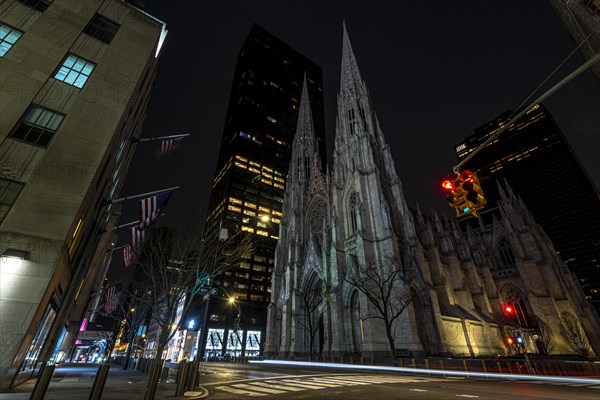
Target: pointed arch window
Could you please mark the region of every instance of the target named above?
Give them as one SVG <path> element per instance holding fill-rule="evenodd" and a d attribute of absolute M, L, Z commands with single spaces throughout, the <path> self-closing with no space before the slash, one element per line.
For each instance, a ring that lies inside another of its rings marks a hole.
<path fill-rule="evenodd" d="M 498 243 L 498 251 L 500 258 L 501 267 L 509 267 L 515 265 L 515 257 L 509 242 L 507 238 L 502 238 Z"/>
<path fill-rule="evenodd" d="M 349 213 L 349 221 L 350 233 L 352 234 L 358 231 L 358 219 L 359 207 L 358 196 L 355 190 L 349 197 L 349 207 L 348 205 Z"/>
<path fill-rule="evenodd" d="M 351 106 L 349 106 L 348 113 L 348 119 L 351 132 L 351 133 L 356 134 L 356 114 L 354 108 Z"/>

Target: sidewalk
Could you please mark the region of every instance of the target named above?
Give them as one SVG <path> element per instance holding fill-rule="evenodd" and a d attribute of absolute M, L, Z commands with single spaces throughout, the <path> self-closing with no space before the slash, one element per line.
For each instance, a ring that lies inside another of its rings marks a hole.
<path fill-rule="evenodd" d="M 44 400 L 78 400 L 87 399 L 90 393 L 99 364 L 86 364 L 80 365 L 71 364 L 63 366 L 58 366 L 55 371 Z M 126 399 L 139 400 L 143 399 L 148 384 L 148 375 L 133 369 L 123 370 L 121 366 L 112 363 L 102 396 L 102 400 L 121 400 Z M 29 399 L 35 384 L 36 380 L 32 379 L 12 389 L 12 392 L 0 392 L 0 400 L 14 400 Z M 175 397 L 175 383 L 161 383 L 158 386 L 155 398 L 183 399 L 185 397 Z"/>

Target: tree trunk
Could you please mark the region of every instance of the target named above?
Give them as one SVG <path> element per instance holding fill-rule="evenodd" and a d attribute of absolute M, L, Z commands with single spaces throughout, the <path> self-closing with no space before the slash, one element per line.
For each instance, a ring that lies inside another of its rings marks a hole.
<path fill-rule="evenodd" d="M 386 322 L 386 333 L 388 340 L 391 352 L 392 357 L 395 357 L 395 346 L 394 339 L 391 333 L 391 326 L 389 326 Z"/>
<path fill-rule="evenodd" d="M 131 356 L 131 352 L 134 344 L 135 335 L 135 331 L 133 331 L 133 333 L 129 335 L 128 341 L 128 345 L 126 353 L 124 362 L 122 370 L 123 369 L 124 370 L 128 369 L 129 364 Z"/>

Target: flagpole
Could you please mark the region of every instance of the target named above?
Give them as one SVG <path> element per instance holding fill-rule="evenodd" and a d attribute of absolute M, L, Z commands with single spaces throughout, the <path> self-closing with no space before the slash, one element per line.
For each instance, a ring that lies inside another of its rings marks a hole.
<path fill-rule="evenodd" d="M 133 221 L 128 223 L 116 226 L 111 229 L 114 231 L 120 229 L 134 226 L 140 223 L 140 221 Z"/>
<path fill-rule="evenodd" d="M 180 134 L 178 135 L 172 135 L 159 137 L 149 138 L 143 138 L 135 139 L 137 138 L 132 139 L 132 142 L 144 142 L 158 140 L 172 139 L 181 138 L 189 136 L 189 134 Z"/>
<path fill-rule="evenodd" d="M 123 202 L 128 200 L 132 200 L 140 198 L 147 197 L 154 195 L 161 194 L 167 192 L 176 190 L 180 188 L 180 186 L 176 186 L 178 187 L 174 187 L 146 193 L 130 196 L 125 197 L 113 200 L 105 200 L 102 205 L 115 204 Z"/>

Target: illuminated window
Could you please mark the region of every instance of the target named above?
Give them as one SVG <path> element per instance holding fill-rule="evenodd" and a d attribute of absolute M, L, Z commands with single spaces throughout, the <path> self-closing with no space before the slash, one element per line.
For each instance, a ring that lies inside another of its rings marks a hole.
<path fill-rule="evenodd" d="M 253 172 L 259 174 L 261 173 L 261 171 L 255 168 L 251 167 L 247 169 L 251 172 Z"/>
<path fill-rule="evenodd" d="M 261 177 L 261 182 L 269 185 L 272 185 L 272 181 L 262 178 Z"/>
<path fill-rule="evenodd" d="M 264 170 L 269 172 L 273 172 L 273 171 L 272 169 L 265 166 L 263 166 L 263 168 Z"/>
<path fill-rule="evenodd" d="M 0 58 L 2 58 L 8 51 L 17 41 L 23 34 L 23 32 L 9 26 L 3 23 L 0 23 Z"/>
<path fill-rule="evenodd" d="M 253 161 L 250 161 L 250 165 L 252 165 L 260 168 L 261 166 L 262 165 Z"/>
<path fill-rule="evenodd" d="M 83 225 L 83 218 L 80 218 L 76 226 L 69 244 L 69 251 L 71 254 L 75 247 L 75 246 Z"/>
<path fill-rule="evenodd" d="M 271 221 L 278 224 L 280 223 L 280 219 L 275 218 L 271 218 Z"/>
<path fill-rule="evenodd" d="M 272 175 L 267 173 L 263 172 L 263 176 L 269 178 L 271 178 L 272 180 L 273 176 Z"/>
<path fill-rule="evenodd" d="M 251 203 L 247 202 L 244 202 L 244 206 L 250 208 L 256 209 L 257 208 L 256 204 Z"/>
<path fill-rule="evenodd" d="M 275 210 L 273 210 L 272 213 L 274 215 L 276 215 L 280 217 L 282 216 L 282 213 Z"/>
<path fill-rule="evenodd" d="M 283 190 L 285 188 L 284 185 L 278 184 L 279 183 L 275 183 L 272 185 L 278 188 Z"/>
<path fill-rule="evenodd" d="M 235 164 L 235 166 L 245 169 L 247 169 L 247 166 L 243 164 L 236 161 L 234 164 Z"/>
<path fill-rule="evenodd" d="M 267 228 L 267 227 L 266 223 L 261 222 L 257 222 L 257 227 L 266 228 Z"/>
<path fill-rule="evenodd" d="M 260 206 L 259 207 L 259 211 L 269 213 L 272 211 L 270 209 Z"/>
<path fill-rule="evenodd" d="M 257 228 L 256 233 L 257 234 L 263 236 L 269 236 L 269 233 L 265 231 L 259 230 Z"/>
<path fill-rule="evenodd" d="M 242 231 L 251 232 L 249 233 L 254 233 L 254 228 L 253 228 L 246 226 L 242 226 L 241 229 Z M 245 268 L 242 265 L 240 266 L 243 268 Z M 243 262 L 242 264 L 244 264 Z"/>
<path fill-rule="evenodd" d="M 270 116 L 267 116 L 267 120 L 272 123 L 276 124 L 277 122 L 277 121 L 274 117 Z"/>
<path fill-rule="evenodd" d="M 241 208 L 233 206 L 234 205 L 228 205 L 228 210 L 231 211 L 238 212 L 238 213 L 242 211 Z"/>
<path fill-rule="evenodd" d="M 276 181 L 283 183 L 285 183 L 285 180 L 282 178 L 276 177 L 272 178 Z"/>
<path fill-rule="evenodd" d="M 277 236 L 271 235 L 270 237 L 273 239 L 277 240 L 280 238 Z"/>
<path fill-rule="evenodd" d="M 244 209 L 243 213 L 246 215 L 252 216 L 256 216 L 256 213 L 255 212 L 250 210 Z"/>
<path fill-rule="evenodd" d="M 9 137 L 25 141 L 39 146 L 46 147 L 64 119 L 65 115 L 33 104 L 26 112 L 25 116 L 17 127 L 11 133 Z"/>
<path fill-rule="evenodd" d="M 245 158 L 238 155 L 235 156 L 237 160 L 239 160 L 243 162 L 247 162 L 248 160 Z"/>
<path fill-rule="evenodd" d="M 120 26 L 119 24 L 97 13 L 84 30 L 83 32 L 107 44 L 111 43 L 118 30 Z"/>
<path fill-rule="evenodd" d="M 53 78 L 81 89 L 84 85 L 89 77 L 95 66 L 95 64 L 72 54 L 68 54 L 64 60 L 60 68 Z"/>
<path fill-rule="evenodd" d="M 242 204 L 242 201 L 238 199 L 231 197 L 229 199 L 230 203 L 237 204 Z"/>

